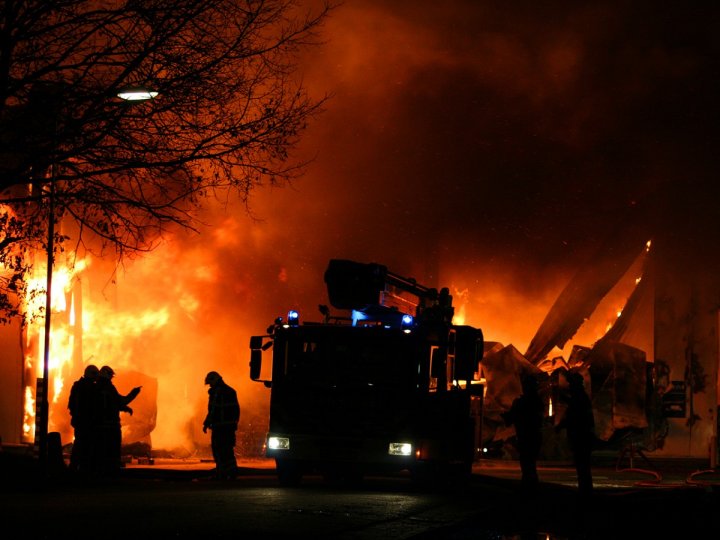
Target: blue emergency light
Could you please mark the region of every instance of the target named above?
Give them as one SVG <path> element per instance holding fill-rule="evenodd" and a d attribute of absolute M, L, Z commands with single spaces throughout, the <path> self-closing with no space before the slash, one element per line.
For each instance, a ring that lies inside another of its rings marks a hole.
<path fill-rule="evenodd" d="M 367 319 L 367 315 L 360 311 L 356 310 L 352 310 L 352 324 L 353 326 L 357 326 L 359 321 L 363 321 Z"/>
<path fill-rule="evenodd" d="M 409 333 L 412 327 L 414 322 L 414 318 L 410 315 L 408 314 L 404 314 L 402 318 L 401 323 L 403 330 L 407 333 Z"/>

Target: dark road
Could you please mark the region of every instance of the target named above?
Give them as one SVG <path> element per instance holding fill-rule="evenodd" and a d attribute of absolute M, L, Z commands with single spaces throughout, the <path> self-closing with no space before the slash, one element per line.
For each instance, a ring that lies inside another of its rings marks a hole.
<path fill-rule="evenodd" d="M 143 467 L 130 465 L 118 479 L 82 483 L 65 475 L 40 480 L 18 467 L 6 472 L 1 494 L 5 531 L 25 531 L 24 538 L 284 538 L 302 536 L 333 538 L 491 538 L 495 539 L 516 538 L 716 538 L 720 530 L 715 516 L 720 502 L 717 485 L 711 482 L 692 484 L 668 477 L 653 487 L 642 479 L 648 475 L 620 473 L 610 469 L 595 468 L 596 492 L 590 499 L 579 498 L 568 467 L 541 467 L 542 484 L 539 493 L 532 497 L 520 496 L 517 464 L 498 462 L 477 463 L 471 480 L 464 484 L 421 489 L 413 485 L 408 476 L 368 477 L 360 486 L 327 486 L 320 477 L 309 477 L 297 488 L 280 488 L 270 464 L 261 461 L 242 468 L 238 480 L 221 482 L 206 481 L 208 464 L 174 463 Z"/>

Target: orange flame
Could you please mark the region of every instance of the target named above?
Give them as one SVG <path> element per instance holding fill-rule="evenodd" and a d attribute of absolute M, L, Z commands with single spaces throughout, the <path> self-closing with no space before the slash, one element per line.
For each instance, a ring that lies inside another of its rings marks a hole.
<path fill-rule="evenodd" d="M 25 365 L 31 379 L 25 387 L 25 398 L 23 428 L 23 435 L 26 441 L 33 440 L 35 433 L 35 409 L 36 401 L 35 388 L 30 384 L 43 376 L 44 367 L 41 346 L 45 337 L 45 317 L 43 313 L 46 301 L 45 286 L 47 265 L 35 265 L 33 274 L 28 281 L 29 300 L 24 307 L 30 318 L 25 338 Z M 71 324 L 65 323 L 56 315 L 67 313 L 67 296 L 72 287 L 73 280 L 87 266 L 81 261 L 71 269 L 67 267 L 53 270 L 53 284 L 51 305 L 52 331 L 48 368 L 52 385 L 49 389 L 49 401 L 52 413 L 52 405 L 58 401 L 65 384 L 63 367 L 72 361 L 72 354 L 74 343 L 74 335 Z M 56 428 L 51 413 L 48 426 L 51 431 Z"/>

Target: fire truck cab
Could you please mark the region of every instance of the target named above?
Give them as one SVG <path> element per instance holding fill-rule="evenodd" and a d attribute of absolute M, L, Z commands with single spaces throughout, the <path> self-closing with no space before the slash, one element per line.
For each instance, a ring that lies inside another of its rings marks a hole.
<path fill-rule="evenodd" d="M 483 387 L 477 382 L 483 350 L 483 334 L 479 328 L 452 324 L 454 309 L 449 291 L 427 288 L 388 271 L 384 265 L 332 259 L 324 275 L 331 305 L 345 314 L 332 317 L 327 306 L 319 306 L 323 319 L 318 322 L 304 322 L 296 311 L 290 311 L 286 319 L 278 318 L 265 334 L 251 337 L 250 378 L 271 388 L 269 426 L 266 442 L 266 455 L 276 460 L 278 477 L 282 485 L 298 484 L 304 474 L 319 473 L 331 478 L 358 479 L 367 474 L 408 470 L 414 480 L 428 480 L 451 474 L 455 477 L 469 476 L 479 443 Z M 271 379 L 261 380 L 263 354 L 272 348 Z"/>

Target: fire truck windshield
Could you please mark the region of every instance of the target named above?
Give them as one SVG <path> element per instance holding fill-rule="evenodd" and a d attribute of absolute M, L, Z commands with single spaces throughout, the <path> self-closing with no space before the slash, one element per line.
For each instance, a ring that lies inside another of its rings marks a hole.
<path fill-rule="evenodd" d="M 355 339 L 347 339 L 347 334 L 341 339 L 331 339 L 326 335 L 322 341 L 314 340 L 312 336 L 299 335 L 297 340 L 288 341 L 288 359 L 286 376 L 304 380 L 314 386 L 336 387 L 376 386 L 405 384 L 409 387 L 413 387 L 417 384 L 418 372 L 417 363 L 412 353 L 414 345 L 411 339 L 398 339 L 396 331 L 380 331 L 358 332 Z"/>
<path fill-rule="evenodd" d="M 408 335 L 397 329 L 337 327 L 328 332 L 329 326 L 317 327 L 298 327 L 282 332 L 285 336 L 276 336 L 276 356 L 285 345 L 284 362 L 276 364 L 273 376 L 273 404 L 271 410 L 277 425 L 307 433 L 325 433 L 332 425 L 331 432 L 338 434 L 382 433 L 403 424 L 411 411 L 419 384 L 417 349 L 412 335 Z"/>

